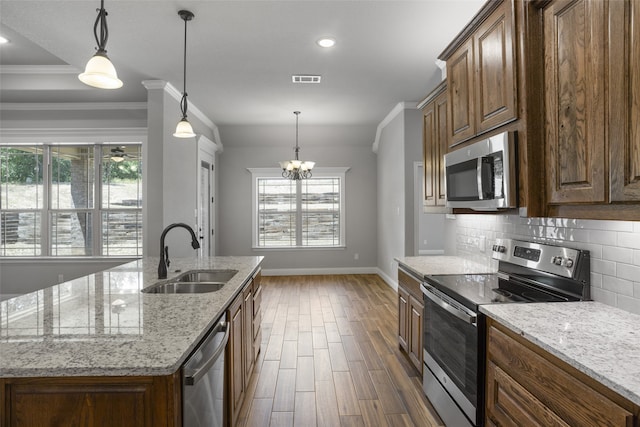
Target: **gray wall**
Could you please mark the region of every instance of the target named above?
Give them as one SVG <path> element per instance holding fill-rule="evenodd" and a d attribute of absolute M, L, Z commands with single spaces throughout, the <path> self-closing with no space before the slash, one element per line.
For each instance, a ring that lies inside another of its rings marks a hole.
<path fill-rule="evenodd" d="M 522 218 L 516 215 L 456 215 L 455 219 L 447 219 L 446 224 L 449 241 L 449 247 L 454 248 L 458 255 L 474 258 L 478 261 L 490 263 L 491 247 L 495 238 L 512 238 L 530 241 L 541 241 L 590 251 L 591 259 L 591 297 L 595 300 L 640 315 L 640 222 L 583 220 L 556 218 Z M 483 253 L 479 247 L 480 239 L 486 239 L 486 249 Z"/>
<path fill-rule="evenodd" d="M 404 256 L 418 255 L 415 251 L 415 240 L 419 238 L 420 230 L 415 229 L 415 200 L 414 198 L 415 192 L 414 162 L 422 160 L 423 156 L 422 135 L 423 115 L 421 110 L 413 109 L 404 109 L 404 165 L 405 185 L 404 189 L 405 197 L 405 245 Z"/>
<path fill-rule="evenodd" d="M 374 136 L 368 133 L 363 126 L 335 126 L 305 125 L 301 114 L 299 131 L 300 159 L 316 161 L 316 168 L 329 167 L 349 167 L 346 177 L 346 249 L 252 250 L 252 188 L 251 175 L 247 168 L 268 167 L 279 168 L 278 162 L 292 158 L 295 144 L 295 126 L 233 126 L 219 127 L 225 147 L 218 160 L 218 222 L 217 243 L 218 255 L 265 255 L 263 267 L 270 274 L 340 272 L 374 271 L 376 264 L 376 157 L 370 148 Z"/>
<path fill-rule="evenodd" d="M 405 129 L 404 118 L 406 113 L 402 111 L 383 128 L 380 135 L 377 157 L 378 178 L 377 182 L 378 202 L 377 208 L 378 212 L 377 232 L 378 236 L 377 265 L 387 282 L 395 283 L 397 263 L 392 259 L 404 256 L 405 246 L 405 199 L 406 195 L 405 184 L 405 149 L 404 145 Z"/>

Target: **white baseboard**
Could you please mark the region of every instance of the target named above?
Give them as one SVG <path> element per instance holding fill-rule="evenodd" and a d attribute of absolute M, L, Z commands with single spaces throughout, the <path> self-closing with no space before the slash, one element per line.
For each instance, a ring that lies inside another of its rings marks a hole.
<path fill-rule="evenodd" d="M 396 280 L 389 276 L 380 269 L 378 267 L 377 272 L 377 274 L 385 281 L 387 285 L 397 292 L 398 286 L 398 284 Z"/>
<path fill-rule="evenodd" d="M 323 268 L 301 269 L 262 269 L 262 276 L 285 276 L 308 275 L 321 275 L 344 274 L 376 274 L 382 278 L 387 285 L 397 292 L 398 286 L 397 281 L 389 276 L 377 267 L 366 267 L 354 268 L 348 267 L 346 268 Z"/>
<path fill-rule="evenodd" d="M 282 276 L 305 275 L 321 275 L 344 274 L 378 274 L 378 267 L 346 267 L 344 268 L 305 268 L 269 269 L 262 269 L 262 276 Z"/>
<path fill-rule="evenodd" d="M 444 250 L 419 250 L 419 255 L 444 255 Z"/>

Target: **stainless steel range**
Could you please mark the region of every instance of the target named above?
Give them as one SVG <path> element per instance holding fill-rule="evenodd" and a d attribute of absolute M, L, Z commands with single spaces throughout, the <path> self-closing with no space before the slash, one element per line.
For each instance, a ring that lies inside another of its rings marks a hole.
<path fill-rule="evenodd" d="M 498 239 L 492 249 L 492 257 L 499 261 L 498 273 L 492 274 L 438 275 L 426 276 L 421 288 L 424 295 L 423 337 L 424 353 L 423 386 L 425 393 L 447 426 L 482 426 L 484 422 L 484 399 L 485 355 L 484 340 L 486 323 L 483 315 L 479 313 L 478 307 L 483 304 L 578 301 L 590 299 L 590 257 L 588 251 L 508 239 Z"/>

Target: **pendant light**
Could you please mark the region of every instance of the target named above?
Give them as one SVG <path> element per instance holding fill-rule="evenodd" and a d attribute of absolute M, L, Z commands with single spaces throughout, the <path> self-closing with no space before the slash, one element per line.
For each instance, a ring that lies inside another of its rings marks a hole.
<path fill-rule="evenodd" d="M 114 66 L 109 59 L 106 53 L 106 45 L 108 38 L 108 29 L 106 19 L 107 13 L 104 7 L 104 0 L 101 0 L 101 6 L 98 10 L 98 15 L 94 24 L 94 35 L 97 45 L 97 51 L 91 59 L 87 63 L 84 72 L 78 75 L 79 80 L 90 86 L 103 89 L 116 89 L 123 86 L 123 82 L 119 80 Z M 98 34 L 98 26 L 99 28 L 99 37 Z"/>
<path fill-rule="evenodd" d="M 190 123 L 187 118 L 187 111 L 188 107 L 186 87 L 186 59 L 187 37 L 187 22 L 194 18 L 194 14 L 187 10 L 180 10 L 178 13 L 181 19 L 183 19 L 185 23 L 184 48 L 183 75 L 183 94 L 180 103 L 180 107 L 182 116 L 181 120 L 177 124 L 175 132 L 173 136 L 180 138 L 188 138 L 196 136 Z"/>
<path fill-rule="evenodd" d="M 296 135 L 295 160 L 283 161 L 279 163 L 283 171 L 281 175 L 285 178 L 293 180 L 300 180 L 313 177 L 311 172 L 316 162 L 306 161 L 299 161 L 299 153 L 300 149 L 298 143 L 298 120 L 300 111 L 295 111 L 293 112 L 296 116 Z"/>

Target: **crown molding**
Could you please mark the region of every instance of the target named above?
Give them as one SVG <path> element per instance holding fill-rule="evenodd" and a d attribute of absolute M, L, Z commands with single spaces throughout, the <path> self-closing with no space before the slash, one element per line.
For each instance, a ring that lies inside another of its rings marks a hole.
<path fill-rule="evenodd" d="M 378 152 L 380 137 L 383 129 L 399 114 L 406 109 L 416 109 L 418 104 L 417 102 L 399 102 L 388 114 L 379 124 L 376 131 L 375 139 L 373 143 L 372 150 L 375 154 Z"/>
<path fill-rule="evenodd" d="M 77 74 L 81 71 L 70 65 L 2 65 L 0 68 L 0 74 L 19 74 L 23 75 L 26 74 L 33 75 L 56 74 Z"/>
<path fill-rule="evenodd" d="M 0 111 L 49 111 L 51 110 L 60 111 L 109 110 L 147 110 L 147 102 L 77 102 L 70 102 L 68 103 L 0 103 Z"/>
<path fill-rule="evenodd" d="M 107 139 L 113 142 L 128 141 L 132 142 L 130 138 L 138 138 L 145 141 L 147 137 L 147 127 L 131 127 L 129 128 L 12 128 L 4 129 L 0 128 L 0 139 L 4 143 L 58 142 L 63 141 L 68 142 L 72 142 L 102 139 Z"/>

